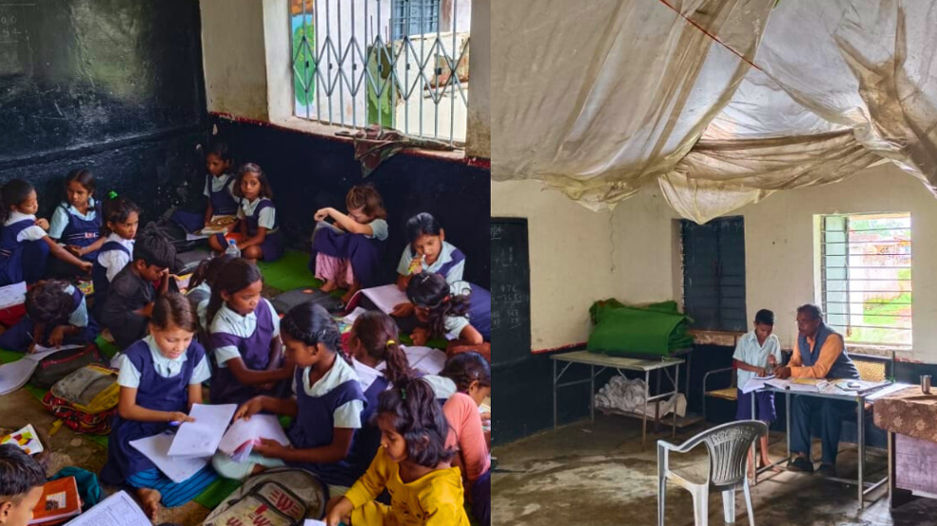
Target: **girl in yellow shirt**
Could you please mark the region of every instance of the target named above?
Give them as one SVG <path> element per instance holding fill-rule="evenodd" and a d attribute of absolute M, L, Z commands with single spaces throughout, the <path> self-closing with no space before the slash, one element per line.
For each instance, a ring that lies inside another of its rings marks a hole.
<path fill-rule="evenodd" d="M 395 387 L 379 394 L 376 422 L 381 432 L 381 446 L 367 471 L 344 496 L 331 499 L 327 505 L 326 522 L 327 526 L 337 526 L 342 522 L 355 526 L 385 525 L 390 526 L 466 526 L 470 524 L 464 508 L 464 501 L 460 470 L 449 463 L 454 452 L 445 448 L 448 426 L 430 385 L 418 378 L 411 378 L 395 383 Z M 391 497 L 390 506 L 374 501 L 386 487 Z"/>

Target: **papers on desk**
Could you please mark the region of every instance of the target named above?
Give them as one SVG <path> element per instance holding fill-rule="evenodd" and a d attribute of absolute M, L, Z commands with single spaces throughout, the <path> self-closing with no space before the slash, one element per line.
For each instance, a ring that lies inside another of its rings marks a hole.
<path fill-rule="evenodd" d="M 209 457 L 215 453 L 226 429 L 237 408 L 237 404 L 208 405 L 202 404 L 193 404 L 189 414 L 195 422 L 186 422 L 181 424 L 168 451 L 168 455 L 175 456 L 202 457 Z"/>
<path fill-rule="evenodd" d="M 839 390 L 845 392 L 854 392 L 859 395 L 874 391 L 891 384 L 892 382 L 887 380 L 879 381 L 871 381 L 844 379 L 838 379 L 831 382 Z"/>
<path fill-rule="evenodd" d="M 200 457 L 188 457 L 170 456 L 169 450 L 175 436 L 170 433 L 162 433 L 157 435 L 130 441 L 130 445 L 144 455 L 155 464 L 158 469 L 174 482 L 181 483 L 194 475 L 208 464 L 211 455 Z"/>
<path fill-rule="evenodd" d="M 818 392 L 824 390 L 829 384 L 827 380 L 802 378 L 796 379 L 781 379 L 775 378 L 765 382 L 765 384 L 774 388 L 794 392 Z"/>
<path fill-rule="evenodd" d="M 773 375 L 761 377 L 756 376 L 749 379 L 743 387 L 742 385 L 741 391 L 745 394 L 762 389 L 765 385 L 766 381 L 774 379 L 776 377 Z"/>
<path fill-rule="evenodd" d="M 132 498 L 124 490 L 110 496 L 90 509 L 69 522 L 64 526 L 152 526 L 151 522 Z"/>

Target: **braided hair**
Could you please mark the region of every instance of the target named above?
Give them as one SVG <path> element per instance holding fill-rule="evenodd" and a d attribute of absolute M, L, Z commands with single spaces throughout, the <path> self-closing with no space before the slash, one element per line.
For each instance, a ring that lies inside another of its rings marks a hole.
<path fill-rule="evenodd" d="M 446 419 L 430 385 L 421 378 L 408 378 L 394 384 L 394 387 L 381 393 L 378 398 L 377 415 L 388 414 L 393 417 L 392 425 L 397 433 L 403 436 L 406 443 L 407 460 L 426 467 L 434 468 L 441 462 L 450 460 L 455 452 L 446 448 L 445 444 L 449 429 Z"/>
<path fill-rule="evenodd" d="M 351 338 L 357 339 L 370 357 L 376 360 L 385 362 L 386 366 L 384 375 L 390 382 L 395 384 L 414 375 L 402 346 L 398 342 L 398 328 L 394 320 L 388 315 L 381 311 L 369 311 L 360 315 L 355 321 L 351 330 Z"/>
<path fill-rule="evenodd" d="M 296 306 L 289 310 L 280 323 L 281 333 L 292 339 L 300 342 L 308 346 L 314 346 L 320 343 L 333 352 L 340 350 L 341 334 L 337 325 L 323 306 L 309 302 L 306 302 Z"/>
<path fill-rule="evenodd" d="M 428 272 L 422 272 L 412 276 L 407 287 L 407 297 L 415 306 L 428 309 L 429 313 L 427 322 L 432 335 L 442 335 L 446 334 L 445 325 L 446 317 L 466 316 L 469 308 L 469 297 L 465 295 L 451 295 L 449 284 L 441 274 Z"/>

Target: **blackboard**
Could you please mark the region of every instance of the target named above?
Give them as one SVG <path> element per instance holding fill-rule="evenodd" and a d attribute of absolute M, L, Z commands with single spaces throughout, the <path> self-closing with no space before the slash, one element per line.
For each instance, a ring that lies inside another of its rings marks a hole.
<path fill-rule="evenodd" d="M 522 361 L 530 355 L 531 348 L 530 299 L 530 275 L 527 218 L 502 218 L 492 217 L 490 221 L 492 337 L 492 366 L 503 366 Z"/>
<path fill-rule="evenodd" d="M 0 168 L 37 163 L 78 150 L 109 150 L 134 141 L 158 139 L 199 126 L 204 116 L 198 2 L 187 0 L 140 1 L 136 0 L 0 0 L 0 108 L 3 125 L 0 129 Z"/>

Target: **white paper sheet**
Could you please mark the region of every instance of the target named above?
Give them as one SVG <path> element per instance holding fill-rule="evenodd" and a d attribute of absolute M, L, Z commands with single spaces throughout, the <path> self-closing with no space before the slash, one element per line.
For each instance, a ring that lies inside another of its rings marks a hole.
<path fill-rule="evenodd" d="M 406 346 L 404 350 L 411 368 L 418 370 L 426 374 L 436 375 L 441 372 L 445 364 L 447 358 L 445 352 L 440 350 L 422 346 Z"/>
<path fill-rule="evenodd" d="M 69 522 L 64 526 L 152 526 L 151 522 L 132 498 L 124 491 L 119 491 L 100 502 L 89 510 Z"/>
<path fill-rule="evenodd" d="M 305 519 L 304 526 L 326 526 L 326 523 L 324 521 L 313 519 Z"/>
<path fill-rule="evenodd" d="M 369 298 L 374 303 L 376 307 L 384 312 L 389 314 L 397 304 L 403 303 L 409 301 L 405 293 L 397 288 L 396 284 L 390 284 L 382 286 L 359 290 L 359 292 Z"/>
<path fill-rule="evenodd" d="M 66 345 L 56 348 L 48 348 L 41 346 L 36 346 L 36 351 L 32 353 L 27 353 L 19 360 L 0 365 L 0 396 L 14 391 L 20 388 L 27 383 L 37 367 L 40 360 L 50 355 L 64 350 L 83 347 L 80 345 Z"/>
<path fill-rule="evenodd" d="M 153 436 L 131 441 L 130 445 L 148 458 L 168 477 L 175 482 L 183 482 L 205 467 L 210 459 L 210 455 L 202 457 L 185 457 L 169 456 L 168 451 L 173 441 L 173 435 L 168 433 L 162 433 Z"/>
<path fill-rule="evenodd" d="M 356 307 L 353 311 L 342 318 L 342 321 L 350 325 L 353 324 L 356 319 L 361 315 L 367 312 L 367 310 L 361 307 Z"/>
<path fill-rule="evenodd" d="M 253 415 L 249 420 L 240 419 L 231 424 L 218 445 L 218 450 L 230 456 L 234 456 L 238 449 L 246 443 L 261 438 L 266 438 L 274 440 L 287 447 L 290 443 L 276 416 L 265 414 Z"/>
<path fill-rule="evenodd" d="M 190 233 L 186 233 L 185 240 L 188 241 L 192 241 L 210 238 L 212 234 Z"/>
<path fill-rule="evenodd" d="M 12 306 L 24 304 L 27 290 L 25 282 L 20 282 L 0 287 L 0 309 L 12 307 Z"/>
<path fill-rule="evenodd" d="M 237 404 L 208 405 L 204 404 L 194 404 L 189 414 L 195 421 L 181 424 L 169 449 L 169 456 L 184 456 L 201 457 L 210 456 L 214 454 L 223 435 L 237 408 Z"/>
<path fill-rule="evenodd" d="M 782 379 L 774 378 L 774 379 L 766 381 L 765 384 L 778 389 L 787 390 L 794 392 L 818 392 L 830 385 L 829 382 L 821 380 L 816 383 L 800 383 L 792 381 L 788 379 Z"/>
<path fill-rule="evenodd" d="M 775 378 L 773 374 L 769 376 L 759 377 L 756 376 L 749 379 L 743 387 L 742 385 L 741 391 L 746 394 L 763 388 L 766 382 Z"/>
<path fill-rule="evenodd" d="M 40 360 L 53 353 L 65 350 L 83 348 L 85 345 L 76 344 L 61 345 L 57 347 L 48 347 L 36 344 L 33 352 L 25 355 L 26 358 L 32 359 L 38 362 Z"/>

